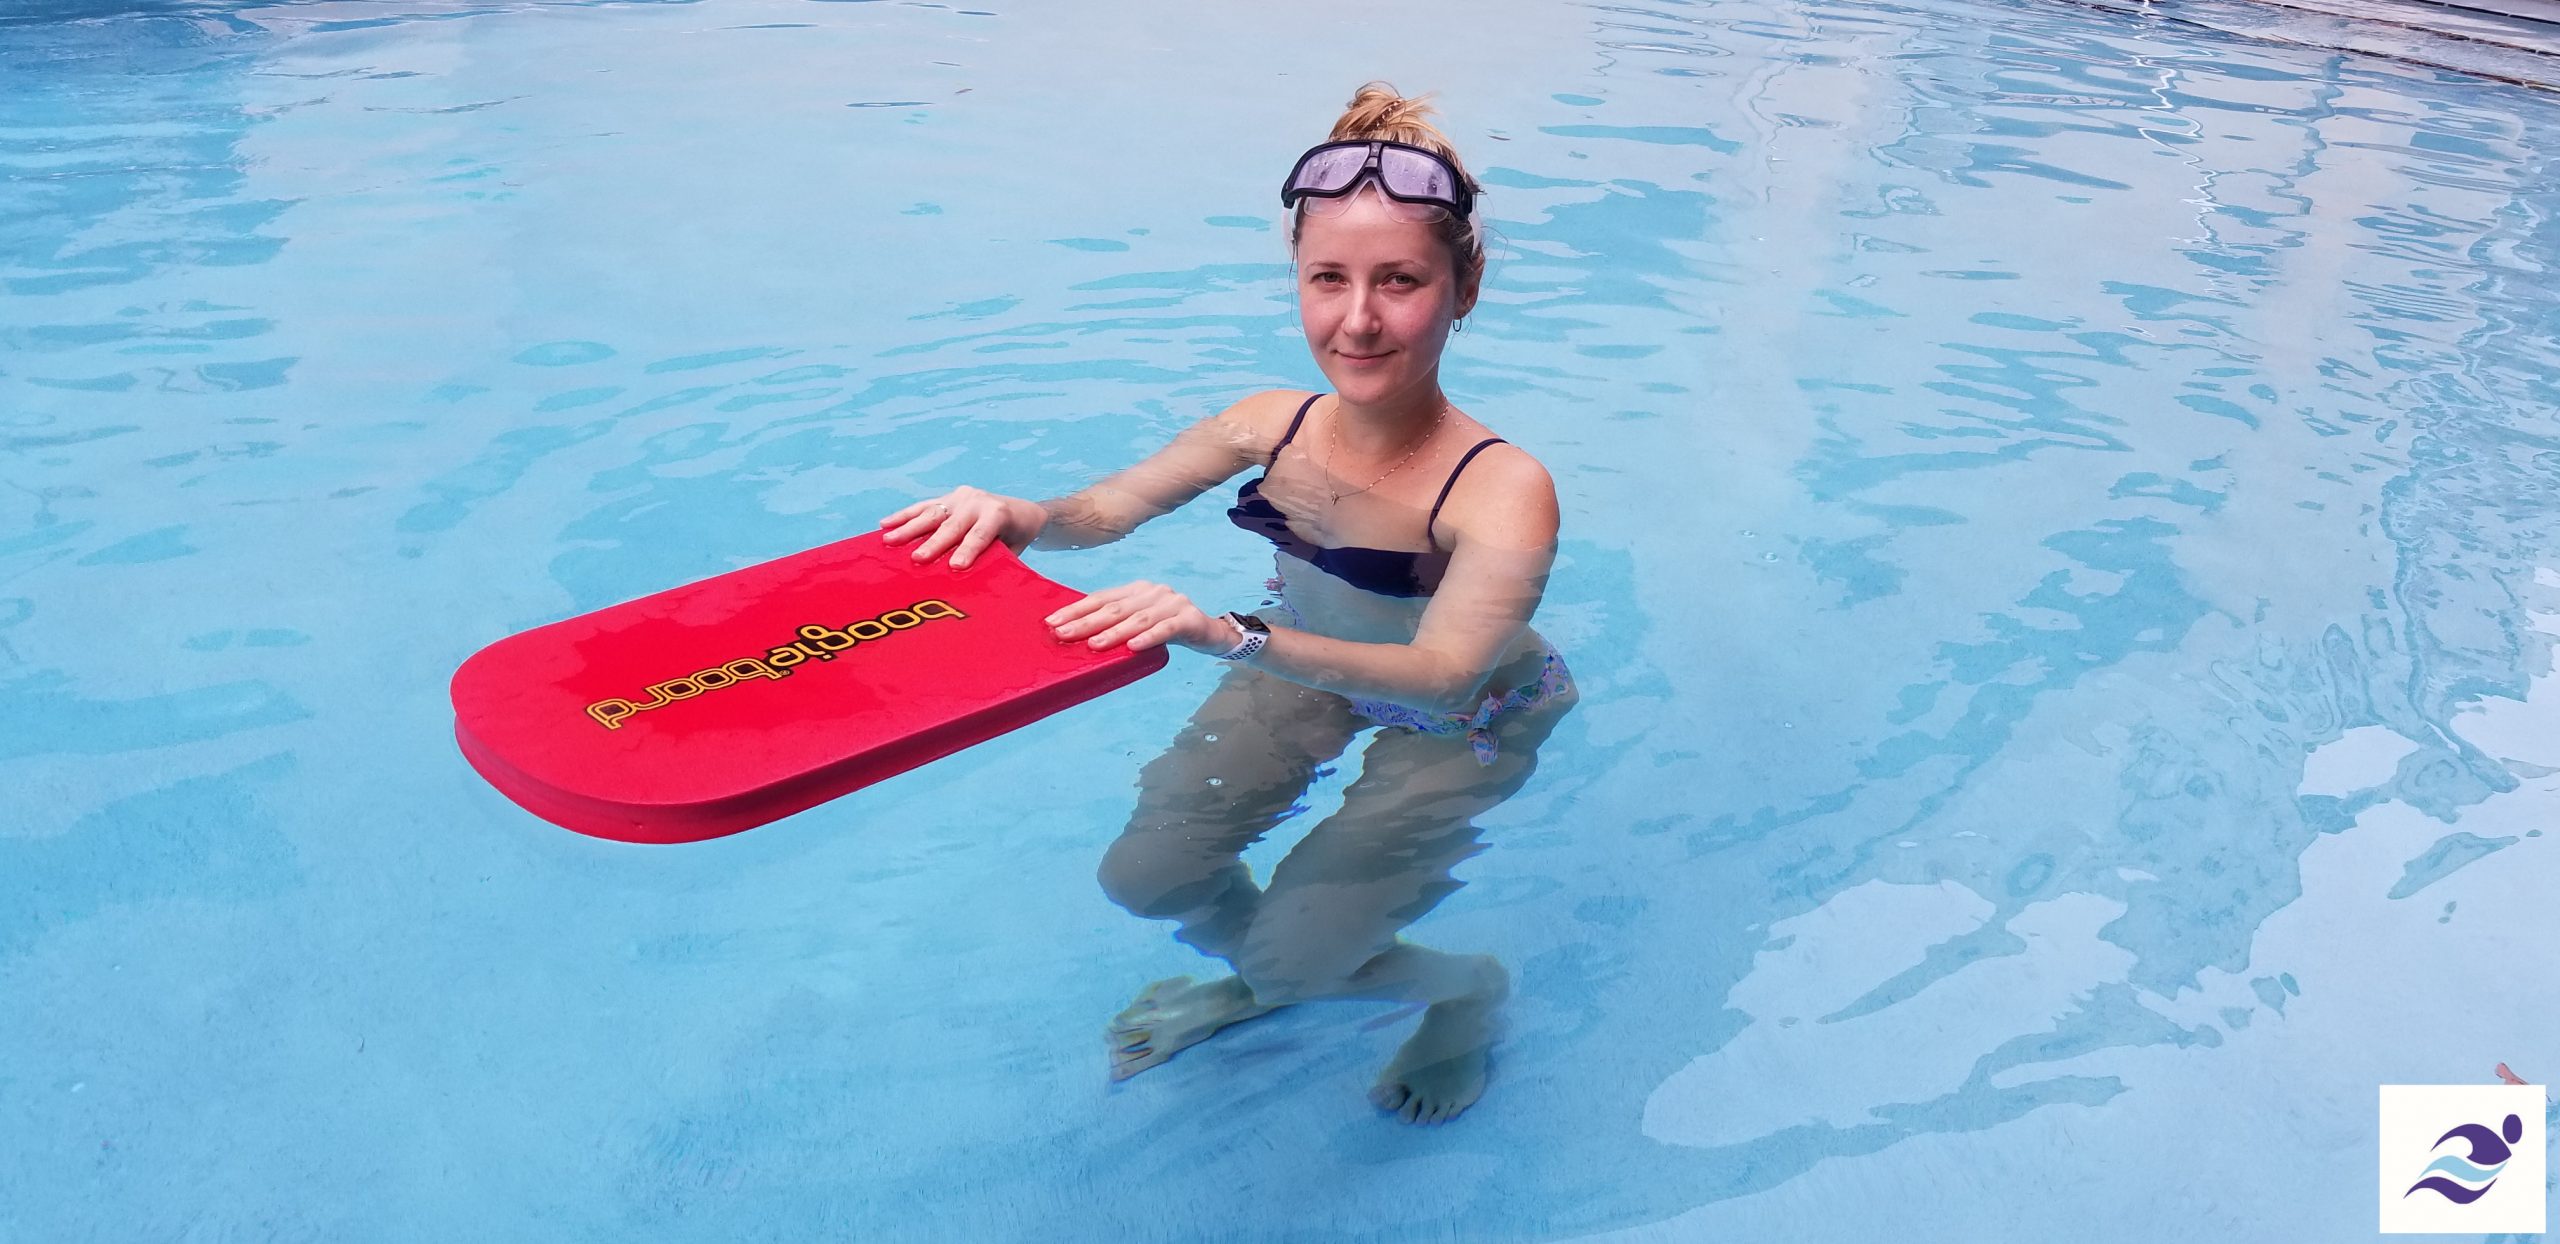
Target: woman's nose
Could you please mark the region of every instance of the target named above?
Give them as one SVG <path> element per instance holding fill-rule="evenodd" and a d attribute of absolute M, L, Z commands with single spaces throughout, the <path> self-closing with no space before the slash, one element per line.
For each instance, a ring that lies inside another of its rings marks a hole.
<path fill-rule="evenodd" d="M 1375 295 L 1367 290 L 1359 290 L 1354 292 L 1344 323 L 1345 329 L 1359 336 L 1373 336 L 1383 328 Z"/>

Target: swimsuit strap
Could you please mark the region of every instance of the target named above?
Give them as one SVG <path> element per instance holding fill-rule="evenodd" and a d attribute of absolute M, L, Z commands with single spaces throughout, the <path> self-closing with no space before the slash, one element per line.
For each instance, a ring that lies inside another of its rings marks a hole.
<path fill-rule="evenodd" d="M 1319 393 L 1312 395 L 1302 404 L 1282 438 L 1276 443 L 1272 452 L 1272 462 L 1276 465 L 1279 453 L 1290 443 L 1312 405 L 1324 394 Z"/>
<path fill-rule="evenodd" d="M 1506 443 L 1501 437 L 1489 437 L 1470 448 L 1451 471 L 1432 507 L 1426 523 L 1426 537 L 1437 549 L 1436 530 L 1437 518 L 1458 477 L 1479 453 L 1494 445 Z"/>

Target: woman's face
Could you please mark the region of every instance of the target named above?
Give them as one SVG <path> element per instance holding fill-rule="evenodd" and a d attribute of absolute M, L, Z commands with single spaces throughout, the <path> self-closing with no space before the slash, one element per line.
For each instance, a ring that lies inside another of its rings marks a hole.
<path fill-rule="evenodd" d="M 1395 219 L 1372 188 L 1363 187 L 1339 215 L 1304 217 L 1297 246 L 1296 265 L 1301 317 L 1312 354 L 1342 400 L 1354 406 L 1427 399 L 1451 324 L 1474 307 L 1476 289 L 1458 277 L 1449 250 L 1435 235 L 1435 226 Z"/>

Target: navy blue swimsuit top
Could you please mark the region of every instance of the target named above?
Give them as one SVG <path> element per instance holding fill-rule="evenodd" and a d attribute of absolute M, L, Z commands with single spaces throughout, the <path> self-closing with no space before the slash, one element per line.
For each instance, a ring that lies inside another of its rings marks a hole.
<path fill-rule="evenodd" d="M 1451 555 L 1436 549 L 1423 553 L 1355 547 L 1326 548 L 1306 540 L 1293 531 L 1280 511 L 1260 493 L 1260 485 L 1269 475 L 1265 475 L 1243 485 L 1227 515 L 1238 527 L 1267 537 L 1280 550 L 1361 589 L 1393 597 L 1414 598 L 1430 596 L 1437 590 Z M 1452 470 L 1433 505 L 1426 526 L 1426 539 L 1431 541 L 1438 514 L 1457 478 L 1478 453 L 1504 441 L 1495 436 L 1472 446 Z M 1319 394 L 1307 399 L 1272 452 L 1273 463 L 1290 442 Z"/>

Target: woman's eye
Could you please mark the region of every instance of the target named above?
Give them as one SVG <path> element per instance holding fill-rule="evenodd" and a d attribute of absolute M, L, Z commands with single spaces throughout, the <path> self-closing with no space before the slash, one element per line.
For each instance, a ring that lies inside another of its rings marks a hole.
<path fill-rule="evenodd" d="M 1403 288 L 1409 288 L 1418 284 L 1415 278 L 1408 274 L 1397 273 L 1388 278 L 1388 283 Z"/>

